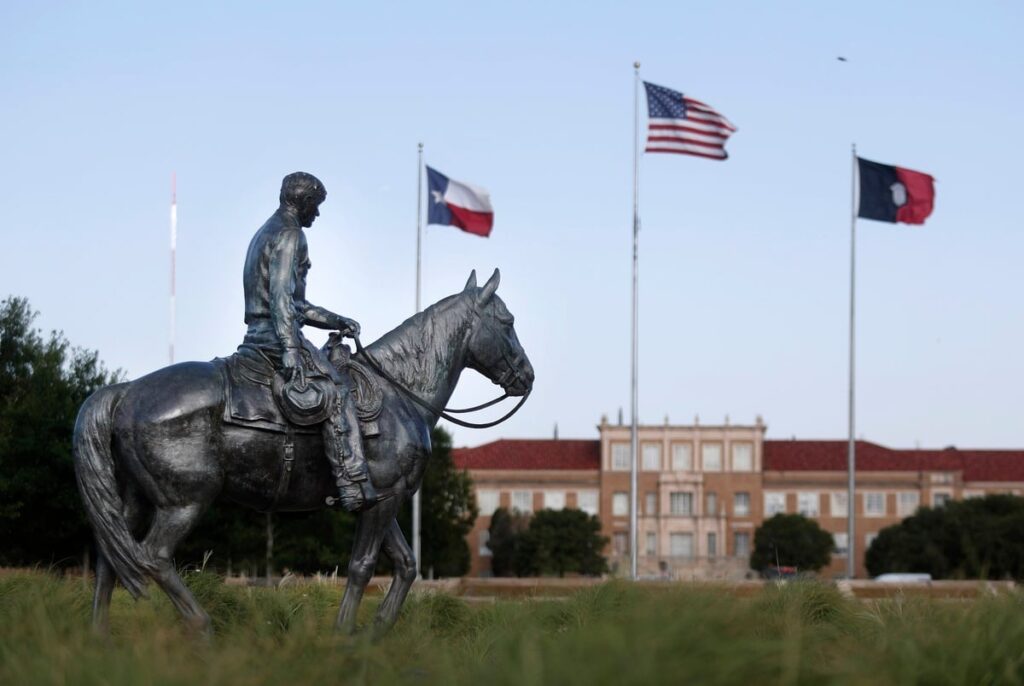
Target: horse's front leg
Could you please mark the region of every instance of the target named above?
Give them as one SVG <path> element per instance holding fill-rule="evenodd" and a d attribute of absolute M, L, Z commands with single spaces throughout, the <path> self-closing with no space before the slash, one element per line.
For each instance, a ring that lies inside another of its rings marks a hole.
<path fill-rule="evenodd" d="M 347 583 L 335 625 L 336 630 L 351 634 L 355 632 L 357 612 L 365 590 L 375 570 L 381 545 L 389 524 L 394 518 L 394 498 L 375 506 L 357 516 L 354 543 L 348 569 Z"/>
<path fill-rule="evenodd" d="M 389 629 L 395 622 L 407 595 L 417 576 L 416 559 L 396 519 L 393 519 L 388 527 L 383 540 L 383 548 L 392 560 L 394 567 L 394 579 L 390 588 L 378 610 L 375 620 L 374 633 L 379 636 Z"/>

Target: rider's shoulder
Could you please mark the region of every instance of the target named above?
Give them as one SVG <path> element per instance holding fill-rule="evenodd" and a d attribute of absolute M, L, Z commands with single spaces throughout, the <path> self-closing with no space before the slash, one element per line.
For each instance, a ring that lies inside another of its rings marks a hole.
<path fill-rule="evenodd" d="M 274 242 L 280 244 L 298 244 L 305 243 L 305 235 L 300 225 L 281 224 L 274 228 L 273 235 Z"/>

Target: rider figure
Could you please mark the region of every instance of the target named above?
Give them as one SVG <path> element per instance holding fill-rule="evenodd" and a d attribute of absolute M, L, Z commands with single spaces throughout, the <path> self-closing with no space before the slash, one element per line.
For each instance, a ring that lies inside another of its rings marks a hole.
<path fill-rule="evenodd" d="M 346 383 L 322 353 L 302 335 L 301 327 L 307 324 L 318 328 L 336 330 L 347 336 L 357 336 L 361 326 L 355 321 L 309 303 L 305 297 L 306 277 L 311 264 L 303 228 L 311 227 L 326 196 L 324 185 L 310 173 L 296 172 L 285 177 L 282 183 L 279 208 L 256 233 L 249 246 L 244 267 L 245 323 L 249 326 L 242 346 L 257 349 L 287 378 L 297 373 L 311 374 L 317 372 L 330 376 L 338 391 L 329 416 L 322 424 L 323 443 L 340 493 L 340 501 L 345 510 L 354 511 L 367 509 L 377 501 L 377 495 L 370 480 L 355 410 L 355 400 Z"/>

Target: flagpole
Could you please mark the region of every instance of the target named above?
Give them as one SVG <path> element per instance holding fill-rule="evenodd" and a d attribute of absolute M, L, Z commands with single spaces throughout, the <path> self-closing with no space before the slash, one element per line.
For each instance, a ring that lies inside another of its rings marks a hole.
<path fill-rule="evenodd" d="M 640 61 L 634 61 L 634 106 L 633 155 L 633 242 L 632 265 L 632 321 L 631 344 L 631 436 L 630 489 L 630 534 L 629 541 L 631 578 L 635 581 L 638 577 L 638 486 L 637 482 L 638 460 L 638 387 L 637 383 L 638 369 L 638 244 L 639 222 L 639 151 L 638 147 L 639 131 L 639 75 Z"/>
<path fill-rule="evenodd" d="M 856 514 L 855 495 L 856 450 L 855 443 L 855 262 L 856 232 L 857 158 L 855 142 L 852 146 L 851 188 L 850 276 L 850 312 L 849 345 L 848 440 L 848 514 L 847 578 L 854 579 L 856 569 L 855 556 L 856 548 L 856 533 L 855 518 Z"/>
<path fill-rule="evenodd" d="M 423 143 L 419 142 L 418 147 L 417 182 L 416 235 L 416 275 L 415 308 L 418 314 L 421 310 L 421 275 L 422 195 Z M 420 489 L 414 493 L 412 500 L 412 534 L 414 558 L 418 577 L 420 576 L 421 530 L 421 502 Z"/>
<path fill-rule="evenodd" d="M 172 172 L 172 195 L 170 213 L 170 296 L 169 300 L 170 310 L 169 347 L 169 361 L 173 365 L 175 356 L 176 316 L 176 249 L 177 227 L 176 180 L 176 172 Z"/>
<path fill-rule="evenodd" d="M 421 141 L 418 146 L 417 181 L 416 236 L 416 276 L 415 309 L 418 314 L 421 310 L 421 227 L 422 189 L 423 149 L 424 145 Z"/>

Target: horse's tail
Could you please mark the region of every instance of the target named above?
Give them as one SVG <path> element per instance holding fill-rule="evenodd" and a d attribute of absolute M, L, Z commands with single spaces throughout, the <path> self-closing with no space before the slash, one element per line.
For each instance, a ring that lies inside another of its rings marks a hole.
<path fill-rule="evenodd" d="M 83 404 L 76 421 L 73 440 L 73 457 L 78 487 L 101 554 L 106 558 L 123 584 L 134 597 L 145 596 L 147 568 L 151 567 L 149 556 L 132 534 L 123 513 L 124 505 L 117 485 L 114 460 L 111 446 L 113 413 L 128 387 L 125 383 L 110 386 L 97 390 Z"/>

